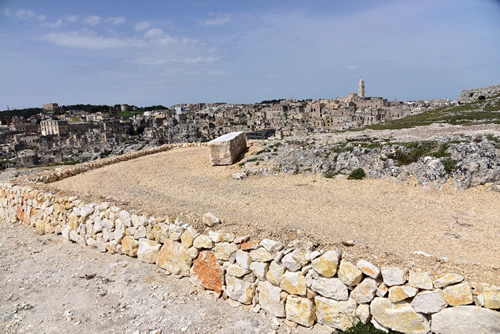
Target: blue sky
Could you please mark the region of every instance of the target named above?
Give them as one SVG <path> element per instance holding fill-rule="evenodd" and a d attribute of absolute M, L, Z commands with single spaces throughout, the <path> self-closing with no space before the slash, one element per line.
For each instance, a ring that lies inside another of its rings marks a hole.
<path fill-rule="evenodd" d="M 400 100 L 438 98 L 456 99 L 462 89 L 500 84 L 500 1 L 496 0 L 357 0 L 300 0 L 237 1 L 233 0 L 146 0 L 142 1 L 116 0 L 57 1 L 0 0 L 0 109 L 34 107 L 51 102 L 62 104 L 111 104 L 125 103 L 143 106 L 162 104 L 208 102 L 251 103 L 273 98 L 336 98 L 357 90 L 357 84 L 361 74 L 366 81 L 366 96 L 381 96 Z"/>

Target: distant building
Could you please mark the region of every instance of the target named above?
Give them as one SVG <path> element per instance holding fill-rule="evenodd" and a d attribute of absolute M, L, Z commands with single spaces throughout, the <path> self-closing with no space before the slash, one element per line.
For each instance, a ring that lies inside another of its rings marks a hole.
<path fill-rule="evenodd" d="M 59 107 L 57 103 L 47 103 L 49 104 L 44 104 L 42 107 L 43 110 L 46 111 L 55 111 L 53 110 Z"/>
<path fill-rule="evenodd" d="M 57 135 L 66 135 L 68 132 L 69 128 L 68 123 L 67 121 L 49 120 L 44 120 L 40 122 L 40 128 L 42 136 Z"/>
<path fill-rule="evenodd" d="M 358 89 L 358 96 L 362 98 L 366 97 L 365 96 L 365 86 L 363 78 L 361 78 L 359 82 Z"/>

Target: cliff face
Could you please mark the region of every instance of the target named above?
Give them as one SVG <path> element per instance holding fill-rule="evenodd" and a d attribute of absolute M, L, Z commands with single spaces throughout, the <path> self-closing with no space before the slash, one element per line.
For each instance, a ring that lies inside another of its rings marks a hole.
<path fill-rule="evenodd" d="M 458 101 L 460 104 L 474 102 L 478 100 L 483 100 L 494 96 L 500 93 L 500 85 L 494 85 L 492 86 L 488 86 L 486 87 L 463 90 L 458 98 Z"/>

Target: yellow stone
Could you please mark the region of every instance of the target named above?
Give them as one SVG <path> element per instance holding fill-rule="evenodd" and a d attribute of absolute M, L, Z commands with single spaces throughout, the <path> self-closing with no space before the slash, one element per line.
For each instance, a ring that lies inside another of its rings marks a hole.
<path fill-rule="evenodd" d="M 330 278 L 336 274 L 339 260 L 339 256 L 338 252 L 332 250 L 326 252 L 322 255 L 312 261 L 312 268 L 321 275 L 325 277 Z"/>
<path fill-rule="evenodd" d="M 422 315 L 416 312 L 414 308 L 408 303 L 404 302 L 400 302 L 396 304 L 391 303 L 390 299 L 377 297 L 370 303 L 370 312 L 376 321 L 383 326 L 392 329 L 392 330 L 409 334 L 428 334 L 430 327 L 428 320 Z"/>
<path fill-rule="evenodd" d="M 416 295 L 418 291 L 419 290 L 415 288 L 410 286 L 394 286 L 389 288 L 389 298 L 393 303 L 407 299 Z"/>
<path fill-rule="evenodd" d="M 313 325 L 316 319 L 315 311 L 315 307 L 314 303 L 310 300 L 305 298 L 297 297 L 289 295 L 286 301 L 286 319 L 304 326 L 309 327 Z"/>
<path fill-rule="evenodd" d="M 189 255 L 187 251 L 180 243 L 173 241 L 167 238 L 165 242 L 158 255 L 156 261 L 157 265 L 164 269 L 165 269 L 172 273 L 172 274 L 184 276 L 189 276 L 190 268 L 192 263 L 192 259 Z"/>
<path fill-rule="evenodd" d="M 35 222 L 35 228 L 37 232 L 41 234 L 45 234 L 45 222 L 43 220 L 39 219 L 38 218 Z"/>
<path fill-rule="evenodd" d="M 316 307 L 316 315 L 319 323 L 331 327 L 338 329 L 345 330 L 356 325 L 357 321 L 356 312 L 356 303 L 351 297 L 346 301 L 338 301 L 323 297 L 318 296 L 314 298 Z"/>
<path fill-rule="evenodd" d="M 479 285 L 479 292 L 483 294 L 484 298 L 484 307 L 486 308 L 495 309 L 499 309 L 500 307 L 500 288 L 499 286 L 491 285 L 491 286 L 481 283 Z"/>
<path fill-rule="evenodd" d="M 307 288 L 305 283 L 305 279 L 304 275 L 300 272 L 286 272 L 281 278 L 280 287 L 287 292 L 294 295 L 298 295 L 305 296 L 306 294 Z"/>
<path fill-rule="evenodd" d="M 122 239 L 121 244 L 123 253 L 132 257 L 136 257 L 139 246 L 139 242 L 136 240 L 131 236 L 126 236 Z"/>
<path fill-rule="evenodd" d="M 472 303 L 473 299 L 471 289 L 469 283 L 462 283 L 446 287 L 443 291 L 445 299 L 448 304 L 452 306 L 465 305 Z"/>
<path fill-rule="evenodd" d="M 355 286 L 361 282 L 363 275 L 362 271 L 358 269 L 355 265 L 347 261 L 341 261 L 340 268 L 339 266 L 338 276 L 346 285 L 351 286 Z"/>
<path fill-rule="evenodd" d="M 77 216 L 72 213 L 69 217 L 69 225 L 71 228 L 71 229 L 76 231 L 78 228 L 80 224 L 80 223 Z"/>

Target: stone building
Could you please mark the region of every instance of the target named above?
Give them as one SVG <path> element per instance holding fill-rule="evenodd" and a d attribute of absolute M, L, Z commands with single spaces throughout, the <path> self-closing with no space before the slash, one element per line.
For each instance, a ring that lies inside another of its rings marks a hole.
<path fill-rule="evenodd" d="M 68 134 L 69 128 L 68 122 L 66 121 L 52 120 L 44 120 L 40 122 L 40 126 L 41 134 L 42 136 L 55 135 L 64 135 Z"/>

